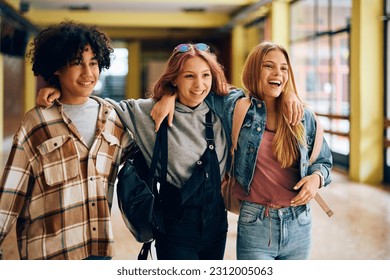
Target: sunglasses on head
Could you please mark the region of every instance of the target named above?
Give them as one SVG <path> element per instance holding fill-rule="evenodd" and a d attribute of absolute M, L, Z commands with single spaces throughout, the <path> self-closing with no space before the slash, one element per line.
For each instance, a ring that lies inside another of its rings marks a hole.
<path fill-rule="evenodd" d="M 177 52 L 184 53 L 190 51 L 193 47 L 198 50 L 203 51 L 209 51 L 210 49 L 210 48 L 207 44 L 203 43 L 199 43 L 195 44 L 181 44 L 175 47 L 174 49 L 174 53 Z"/>

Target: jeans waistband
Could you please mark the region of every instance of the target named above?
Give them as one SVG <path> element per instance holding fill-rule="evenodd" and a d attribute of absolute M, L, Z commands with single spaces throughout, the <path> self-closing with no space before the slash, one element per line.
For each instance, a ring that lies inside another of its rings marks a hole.
<path fill-rule="evenodd" d="M 251 202 L 244 201 L 242 207 L 243 208 L 247 208 L 245 207 L 251 208 L 251 211 L 258 213 L 259 218 L 262 220 L 268 217 L 272 219 L 272 218 L 279 219 L 283 218 L 284 219 L 294 219 L 301 214 L 301 213 L 310 209 L 310 205 L 309 204 L 298 206 L 292 207 L 294 206 L 279 208 L 278 209 Z"/>

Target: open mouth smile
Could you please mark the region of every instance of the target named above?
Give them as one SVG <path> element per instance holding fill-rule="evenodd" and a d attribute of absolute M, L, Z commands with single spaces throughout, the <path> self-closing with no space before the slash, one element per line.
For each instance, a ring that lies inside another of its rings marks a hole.
<path fill-rule="evenodd" d="M 278 86 L 279 88 L 282 84 L 282 82 L 277 80 L 272 80 L 268 81 L 269 84 Z"/>
<path fill-rule="evenodd" d="M 91 81 L 82 82 L 78 81 L 80 82 L 76 82 L 80 85 L 85 86 L 89 86 L 93 84 L 95 82 Z"/>

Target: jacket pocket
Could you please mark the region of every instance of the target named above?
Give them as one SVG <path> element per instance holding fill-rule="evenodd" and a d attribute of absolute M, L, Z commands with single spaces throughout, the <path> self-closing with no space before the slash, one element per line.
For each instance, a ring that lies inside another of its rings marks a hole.
<path fill-rule="evenodd" d="M 103 131 L 102 135 L 101 144 L 97 154 L 96 161 L 96 168 L 98 173 L 103 176 L 108 177 L 110 173 L 112 164 L 120 148 L 120 143 L 118 139 L 118 138 L 111 134 Z"/>
<path fill-rule="evenodd" d="M 70 135 L 66 135 L 64 136 L 58 136 L 50 139 L 44 142 L 37 147 L 42 159 L 43 170 L 46 183 L 50 186 L 54 186 L 76 178 L 79 174 L 79 163 L 78 154 L 76 148 L 75 143 Z"/>

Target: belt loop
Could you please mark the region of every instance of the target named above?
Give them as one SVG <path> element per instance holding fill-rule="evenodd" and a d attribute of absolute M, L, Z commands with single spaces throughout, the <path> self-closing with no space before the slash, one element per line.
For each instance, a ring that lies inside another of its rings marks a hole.
<path fill-rule="evenodd" d="M 297 218 L 295 210 L 293 206 L 290 207 L 292 213 L 293 219 L 293 220 Z"/>
<path fill-rule="evenodd" d="M 264 206 L 261 206 L 260 216 L 259 214 L 260 218 L 260 220 L 264 220 L 264 217 L 266 209 Z"/>

